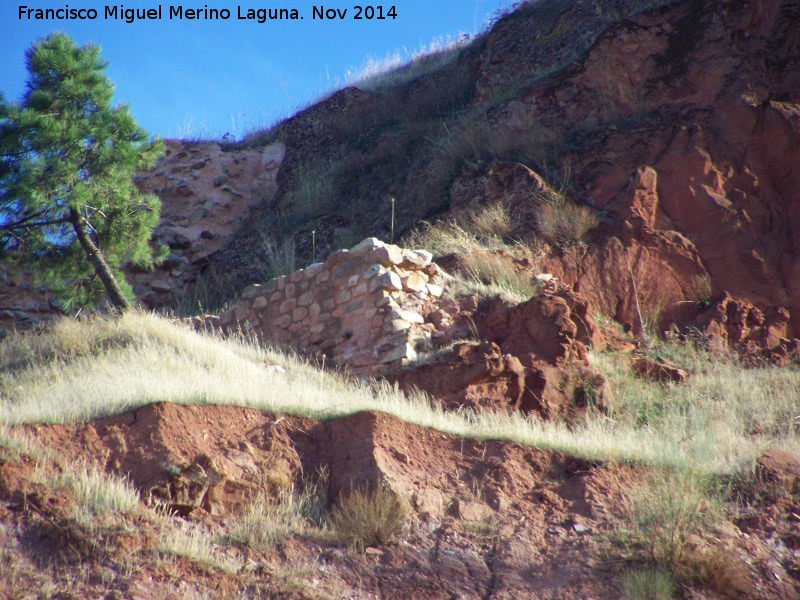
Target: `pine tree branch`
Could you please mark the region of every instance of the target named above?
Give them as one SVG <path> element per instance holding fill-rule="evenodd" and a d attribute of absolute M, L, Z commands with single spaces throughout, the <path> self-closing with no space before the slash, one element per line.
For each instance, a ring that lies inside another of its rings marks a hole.
<path fill-rule="evenodd" d="M 67 223 L 71 221 L 66 217 L 59 219 L 46 221 L 42 221 L 34 223 L 28 223 L 24 221 L 8 225 L 0 225 L 0 230 L 11 230 L 25 228 L 41 227 Z"/>
<path fill-rule="evenodd" d="M 58 219 L 43 221 L 35 223 L 29 223 L 29 221 L 33 220 L 45 214 L 49 211 L 45 209 L 25 217 L 13 223 L 0 225 L 0 230 L 7 230 L 28 227 L 39 227 L 57 224 L 61 224 L 69 222 L 69 218 L 65 217 Z"/>

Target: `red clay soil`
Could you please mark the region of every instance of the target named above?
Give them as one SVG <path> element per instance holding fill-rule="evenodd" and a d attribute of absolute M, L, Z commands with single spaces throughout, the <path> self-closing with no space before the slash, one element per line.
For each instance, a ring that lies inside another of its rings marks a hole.
<path fill-rule="evenodd" d="M 57 463 L 78 460 L 130 479 L 147 505 L 171 505 L 174 519 L 224 535 L 228 520 L 264 492 L 272 494 L 300 485 L 321 467 L 328 469 L 328 493 L 334 503 L 353 488 L 387 485 L 413 509 L 398 542 L 360 554 L 330 541 L 296 536 L 272 552 L 229 548 L 251 567 L 233 574 L 182 557 L 161 563 L 153 559 L 159 535 L 143 506 L 125 529 L 106 532 L 100 543 L 71 517 L 74 501 L 69 494 L 37 482 L 58 471 L 58 464 L 41 466 L 35 477 L 33 461 L 3 449 L 0 465 L 0 549 L 16 579 L 0 583 L 0 598 L 16 598 L 38 586 L 37 572 L 53 569 L 64 586 L 53 597 L 86 598 L 178 598 L 198 589 L 211 598 L 313 598 L 322 597 L 407 599 L 620 598 L 621 581 L 628 566 L 608 544 L 608 534 L 620 527 L 623 497 L 643 471 L 632 467 L 595 464 L 556 452 L 507 442 L 469 440 L 412 425 L 381 413 L 361 413 L 324 423 L 237 407 L 183 406 L 160 403 L 88 424 L 22 427 L 35 443 L 58 451 Z M 800 515 L 800 504 L 788 497 L 781 512 L 742 524 L 752 536 L 728 535 L 736 557 L 748 556 L 751 567 L 739 561 L 759 593 L 736 597 L 797 599 L 800 586 L 792 577 L 798 565 L 771 560 L 768 526 L 788 510 Z M 291 564 L 309 565 L 291 589 L 278 582 L 276 568 Z M 698 584 L 682 598 L 722 598 Z M 779 534 L 786 544 L 797 538 L 796 528 L 780 526 Z"/>

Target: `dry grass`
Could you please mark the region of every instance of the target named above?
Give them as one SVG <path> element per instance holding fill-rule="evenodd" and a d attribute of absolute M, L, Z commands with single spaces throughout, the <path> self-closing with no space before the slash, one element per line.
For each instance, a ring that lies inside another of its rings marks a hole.
<path fill-rule="evenodd" d="M 632 376 L 622 360 L 610 354 L 593 355 L 591 363 L 607 377 L 618 401 L 607 417 L 589 416 L 584 423 L 570 428 L 531 416 L 477 412 L 446 412 L 420 395 L 409 397 L 385 384 L 351 382 L 330 373 L 322 372 L 292 357 L 244 340 L 225 340 L 197 333 L 181 324 L 149 314 L 132 312 L 117 320 L 59 321 L 53 329 L 40 334 L 14 335 L 0 343 L 0 355 L 9 363 L 10 348 L 27 348 L 25 360 L 0 372 L 0 422 L 8 424 L 42 422 L 79 422 L 122 412 L 156 401 L 250 406 L 267 411 L 300 414 L 325 420 L 365 410 L 383 411 L 408 422 L 463 436 L 512 440 L 598 460 L 632 460 L 720 474 L 746 474 L 766 447 L 800 452 L 800 439 L 795 418 L 800 412 L 800 372 L 796 369 L 742 369 L 734 363 L 718 360 L 686 347 L 664 346 L 664 355 L 694 372 L 687 385 L 651 385 Z M 266 369 L 266 365 L 281 364 L 287 372 Z M 758 426 L 760 435 L 750 434 Z"/>
<path fill-rule="evenodd" d="M 449 282 L 446 288 L 450 295 L 454 297 L 473 294 L 477 294 L 482 297 L 499 298 L 513 305 L 525 302 L 538 293 L 541 287 L 529 271 L 515 268 L 509 260 L 495 254 L 480 253 L 466 257 L 466 267 Z"/>
<path fill-rule="evenodd" d="M 799 452 L 800 372 L 797 368 L 741 368 L 737 363 L 716 358 L 689 345 L 660 343 L 649 350 L 690 369 L 693 377 L 684 385 L 650 384 L 631 375 L 623 358 L 612 354 L 591 355 L 591 362 L 608 379 L 618 403 L 604 416 L 590 413 L 583 423 L 570 427 L 529 416 L 470 411 L 446 412 L 421 396 L 408 397 L 387 385 L 354 383 L 247 340 L 225 340 L 195 332 L 181 324 L 149 314 L 132 312 L 116 320 L 58 321 L 53 328 L 38 333 L 16 334 L 0 342 L 0 419 L 3 423 L 84 421 L 157 401 L 232 404 L 327 419 L 364 410 L 382 411 L 412 423 L 467 437 L 508 440 L 554 449 L 593 460 L 634 461 L 652 466 L 652 476 L 630 491 L 627 545 L 631 560 L 648 568 L 628 577 L 625 590 L 629 598 L 668 596 L 669 587 L 660 576 L 641 574 L 665 570 L 684 585 L 700 584 L 732 597 L 746 598 L 752 577 L 736 547 L 728 544 L 726 496 L 717 492 L 718 482 L 751 478 L 754 461 L 767 448 Z M 54 480 L 52 467 L 45 470 L 56 486 L 70 486 L 81 507 L 75 517 L 81 528 L 102 540 L 138 509 L 159 523 L 161 557 L 184 556 L 232 573 L 242 567 L 239 547 L 268 553 L 290 535 L 325 536 L 325 503 L 306 501 L 315 494 L 291 495 L 277 502 L 257 502 L 249 512 L 230 520 L 222 535 L 144 508 L 128 483 L 77 464 L 59 465 L 60 473 Z M 377 498 L 359 492 L 344 498 L 334 514 L 331 532 L 359 548 L 391 540 L 391 522 L 402 522 L 400 508 L 388 499 L 370 506 Z M 0 447 L 6 456 L 30 456 L 42 461 L 54 461 L 18 433 L 0 429 Z M 283 365 L 287 372 L 265 368 L 273 364 Z"/>
<path fill-rule="evenodd" d="M 668 571 L 656 567 L 637 570 L 627 575 L 623 581 L 623 593 L 628 600 L 670 600 L 675 597 L 677 590 L 676 583 L 672 574 Z"/>
<path fill-rule="evenodd" d="M 180 556 L 212 566 L 228 573 L 236 573 L 242 568 L 243 562 L 232 554 L 228 553 L 225 545 L 217 541 L 218 534 L 201 526 L 165 515 L 162 518 L 161 534 L 158 547 L 158 551 L 162 558 L 172 556 Z"/>
<path fill-rule="evenodd" d="M 319 537 L 325 537 L 328 512 L 327 483 L 327 475 L 323 473 L 315 482 L 307 482 L 302 492 L 290 489 L 275 498 L 261 496 L 251 503 L 242 514 L 231 517 L 227 522 L 227 531 L 221 538 L 222 543 L 248 547 L 260 551 L 267 551 L 282 546 L 287 539 L 296 535 Z"/>
<path fill-rule="evenodd" d="M 598 224 L 599 220 L 595 211 L 584 205 L 568 200 L 562 195 L 554 195 L 550 201 L 540 204 L 536 209 L 536 220 L 538 232 L 550 243 L 559 247 L 567 247 L 581 241 L 587 232 Z"/>
<path fill-rule="evenodd" d="M 332 510 L 330 521 L 334 532 L 344 542 L 361 552 L 367 547 L 377 547 L 393 542 L 402 530 L 408 515 L 408 508 L 389 487 L 379 486 L 374 490 L 356 489 L 344 496 Z"/>
<path fill-rule="evenodd" d="M 108 513 L 128 514 L 136 509 L 140 500 L 138 492 L 128 480 L 117 476 L 111 475 L 99 470 L 95 465 L 91 467 L 81 463 L 67 466 L 50 484 L 56 488 L 65 487 L 71 488 L 79 505 L 79 509 L 96 516 Z"/>
<path fill-rule="evenodd" d="M 368 58 L 359 70 L 351 70 L 346 73 L 343 87 L 354 86 L 367 91 L 382 92 L 405 84 L 431 73 L 437 72 L 456 61 L 464 47 L 470 42 L 469 35 L 462 34 L 451 38 L 438 37 L 416 51 L 412 52 L 398 50 L 382 59 Z"/>
<path fill-rule="evenodd" d="M 424 223 L 422 227 L 407 235 L 403 242 L 407 247 L 423 247 L 430 250 L 436 258 L 449 254 L 460 254 L 463 258 L 464 266 L 447 285 L 447 291 L 452 296 L 475 294 L 484 297 L 498 297 L 514 305 L 529 299 L 539 291 L 539 287 L 529 271 L 515 267 L 512 258 L 527 259 L 529 264 L 534 263 L 535 251 L 514 237 L 512 219 L 508 212 L 501 204 L 497 203 L 469 212 L 464 218 L 457 221 L 448 220 L 435 223 Z M 508 256 L 500 256 L 499 251 Z"/>
<path fill-rule="evenodd" d="M 672 598 L 675 592 L 675 580 L 687 585 L 698 583 L 733 600 L 753 597 L 753 574 L 742 550 L 736 548 L 734 542 L 738 531 L 728 518 L 729 507 L 720 491 L 714 490 L 710 476 L 690 470 L 654 469 L 630 490 L 627 500 L 629 529 L 619 531 L 618 537 L 628 549 L 627 559 L 648 565 L 646 569 L 633 572 L 626 580 L 624 589 L 628 598 Z"/>

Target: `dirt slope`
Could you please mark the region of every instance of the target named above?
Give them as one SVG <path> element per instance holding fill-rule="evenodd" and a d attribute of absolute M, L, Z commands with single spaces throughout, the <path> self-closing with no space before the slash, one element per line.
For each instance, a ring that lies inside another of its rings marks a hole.
<path fill-rule="evenodd" d="M 622 495 L 641 470 L 630 467 L 594 464 L 554 452 L 506 442 L 469 440 L 418 427 L 378 413 L 361 413 L 323 423 L 244 408 L 155 404 L 130 413 L 81 425 L 25 427 L 34 442 L 57 450 L 60 465 L 77 458 L 130 479 L 147 505 L 166 504 L 174 513 L 170 519 L 223 539 L 233 515 L 242 512 L 261 490 L 273 495 L 304 482 L 323 465 L 330 472 L 326 490 L 333 501 L 354 487 L 388 485 L 413 508 L 400 542 L 361 554 L 312 537 L 294 536 L 276 550 L 266 552 L 233 546 L 218 551 L 251 566 L 234 574 L 189 561 L 158 561 L 154 553 L 160 535 L 143 504 L 133 523 L 103 539 L 102 552 L 70 516 L 75 500 L 64 488 L 55 492 L 36 481 L 31 462 L 4 449 L 0 466 L 0 520 L 6 568 L 16 579 L 6 578 L 2 597 L 12 598 L 34 583 L 35 564 L 50 560 L 57 580 L 55 597 L 86 598 L 176 598 L 189 592 L 224 598 L 249 589 L 247 597 L 436 598 L 620 598 L 621 573 L 607 534 L 621 526 Z M 771 560 L 769 534 L 794 540 L 776 515 L 759 523 L 752 519 L 743 525 L 749 535 L 734 534 L 732 560 L 749 559 L 739 563 L 752 586 L 746 597 L 797 598 L 797 589 L 781 565 Z M 294 592 L 283 594 L 274 570 L 279 565 L 312 565 Z M 124 567 L 132 561 L 138 566 L 133 570 Z"/>

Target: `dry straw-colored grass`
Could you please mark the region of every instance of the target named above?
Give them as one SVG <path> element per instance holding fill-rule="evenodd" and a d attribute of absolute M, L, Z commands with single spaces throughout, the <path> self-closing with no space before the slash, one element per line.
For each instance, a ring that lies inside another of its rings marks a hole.
<path fill-rule="evenodd" d="M 498 297 L 514 305 L 526 301 L 538 292 L 539 286 L 530 271 L 516 268 L 509 257 L 526 258 L 531 265 L 535 259 L 534 250 L 515 238 L 511 216 L 499 202 L 470 212 L 458 221 L 443 221 L 431 224 L 427 223 L 407 236 L 403 243 L 409 247 L 423 247 L 428 249 L 437 257 L 455 253 L 463 257 L 464 267 L 449 280 L 446 290 L 453 297 L 474 294 L 484 297 Z M 498 253 L 509 255 L 504 257 Z"/>
<path fill-rule="evenodd" d="M 378 547 L 394 541 L 401 532 L 409 512 L 404 502 L 388 487 L 380 486 L 373 490 L 356 489 L 340 498 L 339 503 L 333 508 L 330 519 L 333 530 L 340 539 L 361 552 L 367 547 Z"/>
<path fill-rule="evenodd" d="M 408 422 L 462 436 L 513 440 L 599 460 L 632 460 L 679 467 L 689 465 L 701 472 L 730 474 L 749 471 L 756 457 L 767 448 L 800 451 L 796 417 L 800 412 L 800 372 L 796 369 L 742 369 L 736 364 L 701 355 L 668 355 L 694 373 L 687 385 L 653 385 L 634 378 L 617 357 L 607 354 L 591 356 L 592 363 L 608 377 L 618 401 L 607 417 L 593 415 L 573 428 L 525 415 L 466 411 L 446 412 L 422 395 L 408 396 L 386 384 L 353 382 L 328 372 L 323 372 L 291 356 L 242 339 L 223 339 L 199 333 L 182 324 L 149 314 L 133 311 L 116 320 L 94 319 L 80 322 L 63 319 L 42 334 L 12 335 L 0 344 L 0 423 L 15 423 L 84 421 L 133 409 L 152 402 L 200 403 L 249 406 L 272 412 L 297 413 L 324 420 L 365 410 L 382 411 Z M 270 365 L 282 365 L 286 371 L 270 369 Z M 756 426 L 763 433 L 751 435 Z"/>

